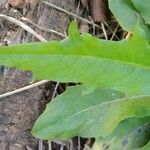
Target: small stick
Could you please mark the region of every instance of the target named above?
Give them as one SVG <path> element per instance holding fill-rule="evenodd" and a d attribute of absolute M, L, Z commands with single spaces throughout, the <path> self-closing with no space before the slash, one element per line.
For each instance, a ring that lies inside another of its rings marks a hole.
<path fill-rule="evenodd" d="M 113 40 L 114 37 L 116 33 L 119 26 L 118 24 L 114 31 L 112 37 L 111 36 L 110 41 Z"/>
<path fill-rule="evenodd" d="M 61 144 L 60 150 L 64 150 L 64 146 L 62 145 Z"/>
<path fill-rule="evenodd" d="M 2 94 L 0 96 L 0 102 L 3 100 L 1 99 L 12 95 L 17 94 L 19 93 L 33 88 L 44 84 L 50 81 L 46 80 L 43 80 L 38 82 L 37 82 L 33 84 L 26 86 L 16 90 Z"/>
<path fill-rule="evenodd" d="M 52 150 L 52 144 L 50 140 L 48 143 L 48 150 Z"/>
<path fill-rule="evenodd" d="M 106 22 L 103 22 L 108 29 L 109 29 L 112 34 L 114 32 L 112 30 Z M 118 36 L 116 34 L 114 35 L 118 41 L 119 40 L 120 40 Z"/>
<path fill-rule="evenodd" d="M 106 40 L 108 40 L 108 39 L 105 27 L 103 23 L 104 22 L 101 22 L 102 30 L 104 34 Z"/>
<path fill-rule="evenodd" d="M 21 27 L 25 30 L 32 34 L 38 39 L 41 41 L 46 41 L 42 36 L 37 33 L 32 29 L 24 23 L 12 17 L 2 14 L 0 14 L 0 17 L 9 21 Z"/>
<path fill-rule="evenodd" d="M 130 38 L 132 34 L 130 33 L 132 32 L 128 32 L 125 38 L 126 40 Z"/>
<path fill-rule="evenodd" d="M 57 82 L 55 86 L 53 94 L 51 99 L 52 101 L 55 97 L 55 95 L 57 91 L 58 85 L 59 87 L 59 82 Z"/>
<path fill-rule="evenodd" d="M 53 4 L 49 2 L 45 1 L 43 1 L 43 3 L 55 9 L 67 14 L 72 16 L 78 19 L 87 23 L 91 25 L 93 25 L 99 28 L 102 28 L 100 26 L 86 19 L 79 16 L 68 11 Z"/>
<path fill-rule="evenodd" d="M 21 20 L 26 21 L 31 24 L 38 28 L 47 32 L 50 32 L 58 35 L 64 38 L 65 37 L 67 36 L 65 35 L 64 34 L 54 30 L 46 28 L 47 27 L 42 27 L 36 24 L 29 19 L 24 17 L 22 17 Z"/>
<path fill-rule="evenodd" d="M 43 150 L 43 140 L 39 140 L 38 149 L 39 150 Z"/>
<path fill-rule="evenodd" d="M 80 137 L 78 137 L 78 144 L 77 149 L 80 150 L 81 148 L 81 144 Z"/>

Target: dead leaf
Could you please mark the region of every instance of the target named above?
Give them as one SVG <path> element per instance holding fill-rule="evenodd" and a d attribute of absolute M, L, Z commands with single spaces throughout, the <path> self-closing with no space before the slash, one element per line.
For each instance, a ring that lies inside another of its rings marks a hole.
<path fill-rule="evenodd" d="M 91 0 L 89 3 L 90 10 L 90 14 L 94 22 L 102 22 L 100 21 L 106 22 L 108 20 L 109 16 L 108 1 L 109 0 Z"/>
<path fill-rule="evenodd" d="M 26 1 L 24 0 L 8 0 L 8 4 L 17 9 L 19 9 L 23 8 Z"/>
<path fill-rule="evenodd" d="M 83 7 L 87 9 L 87 11 L 89 11 L 89 7 L 88 2 L 90 0 L 80 0 Z"/>

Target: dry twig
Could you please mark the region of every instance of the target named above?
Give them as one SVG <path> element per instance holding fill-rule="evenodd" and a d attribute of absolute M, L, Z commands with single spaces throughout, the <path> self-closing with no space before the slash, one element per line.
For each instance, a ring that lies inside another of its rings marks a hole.
<path fill-rule="evenodd" d="M 100 26 L 86 19 L 81 17 L 66 10 L 51 3 L 46 1 L 43 1 L 43 3 L 57 10 L 72 16 L 75 17 L 75 18 L 85 22 L 96 27 L 101 28 Z"/>
<path fill-rule="evenodd" d="M 16 90 L 2 94 L 0 96 L 0 100 L 1 102 L 3 97 L 4 98 L 12 95 L 17 94 L 22 92 L 33 88 L 44 84 L 50 81 L 46 80 L 43 80 L 38 82 L 37 82 L 33 84 L 26 86 Z"/>
<path fill-rule="evenodd" d="M 2 14 L 0 14 L 0 17 L 9 21 L 21 27 L 25 30 L 27 31 L 33 35 L 38 39 L 41 41 L 46 41 L 43 37 L 38 34 L 32 29 L 24 23 L 19 20 L 16 19 L 12 17 Z"/>
<path fill-rule="evenodd" d="M 104 25 L 103 22 L 101 22 L 102 30 L 104 34 L 106 40 L 108 40 L 108 38 L 106 30 Z"/>
<path fill-rule="evenodd" d="M 29 19 L 24 17 L 22 17 L 21 20 L 26 21 L 36 27 L 47 32 L 53 33 L 58 35 L 64 38 L 65 36 L 66 38 L 66 35 L 57 31 L 51 29 L 45 28 L 47 27 L 42 27 L 36 24 Z"/>

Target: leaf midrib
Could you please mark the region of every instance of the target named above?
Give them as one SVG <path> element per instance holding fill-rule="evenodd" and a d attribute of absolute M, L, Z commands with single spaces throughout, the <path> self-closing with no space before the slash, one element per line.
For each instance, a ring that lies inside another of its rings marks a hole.
<path fill-rule="evenodd" d="M 80 57 L 79 58 L 81 57 L 90 58 L 88 59 L 93 58 L 100 60 L 104 60 L 109 61 L 113 63 L 117 63 L 116 62 L 119 64 L 120 63 L 125 64 L 139 68 L 144 69 L 150 71 L 150 66 L 142 64 L 140 64 L 132 62 L 125 61 L 117 59 L 110 58 L 104 57 L 106 58 L 102 57 L 98 57 L 91 55 L 82 55 L 78 54 L 78 55 L 73 54 L 75 55 L 70 54 L 64 55 L 66 54 L 11 54 L 12 55 L 19 55 L 20 58 L 20 55 L 24 57 L 26 56 L 24 55 L 29 55 L 29 57 L 36 56 L 36 55 L 42 59 L 42 56 L 55 57 L 60 56 L 58 57 L 62 56 L 60 57 L 78 57 L 76 58 Z M 2 54 L 0 55 L 6 55 L 7 58 L 10 57 L 10 54 Z M 67 58 L 69 59 L 71 58 Z"/>
<path fill-rule="evenodd" d="M 141 96 L 136 96 L 125 98 L 118 98 L 113 100 L 98 104 L 91 106 L 87 108 L 76 113 L 75 111 L 74 113 L 70 115 L 65 118 L 62 119 L 58 122 L 60 122 L 70 119 L 68 118 L 72 118 L 72 117 L 80 114 L 95 108 L 100 107 L 103 105 L 104 107 L 104 105 L 108 105 L 112 103 L 118 103 L 126 101 L 131 101 L 131 99 L 134 100 L 138 99 L 138 101 L 143 101 L 142 97 L 143 98 L 150 98 L 150 96 L 146 95 L 139 95 Z M 52 124 L 50 125 L 55 124 L 57 123 L 57 121 L 55 121 L 50 123 Z M 43 127 L 45 128 L 43 129 L 42 130 L 48 129 L 46 128 L 49 128 L 49 126 L 45 126 L 47 127 Z M 125 119 L 129 117 L 127 117 L 122 118 Z M 41 130 L 41 129 L 38 130 L 36 130 L 36 132 L 40 130 Z M 50 111 L 45 112 L 47 113 Z M 136 116 L 134 115 L 135 116 L 130 116 L 132 117 Z"/>

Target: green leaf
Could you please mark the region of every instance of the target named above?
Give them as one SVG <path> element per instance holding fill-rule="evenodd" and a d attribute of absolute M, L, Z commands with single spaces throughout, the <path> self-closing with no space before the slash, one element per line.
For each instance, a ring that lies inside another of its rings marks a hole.
<path fill-rule="evenodd" d="M 64 139 L 62 140 L 68 139 L 74 136 L 91 137 L 104 137 L 108 135 L 116 128 L 120 121 L 130 117 L 138 117 L 142 118 L 143 117 L 150 116 L 150 96 L 142 96 L 126 98 L 122 98 L 123 96 L 122 94 L 116 91 L 110 90 L 106 90 L 98 89 L 94 92 L 90 94 L 82 95 L 82 86 L 70 87 L 66 92 L 59 96 L 55 98 L 53 102 L 48 105 L 45 111 L 39 118 L 35 124 L 34 129 L 33 127 L 32 133 L 35 137 L 43 139 Z"/>
<path fill-rule="evenodd" d="M 73 38 L 74 40 L 79 37 L 80 34 L 77 27 L 77 22 L 73 21 L 74 22 L 71 22 L 68 29 L 68 33 L 69 37 Z"/>
<path fill-rule="evenodd" d="M 133 3 L 135 7 L 144 19 L 146 24 L 150 24 L 150 1 L 148 0 L 132 0 Z"/>
<path fill-rule="evenodd" d="M 109 147 L 110 150 L 118 150 L 129 149 L 127 150 L 143 147 L 150 139 L 150 132 L 149 123 L 146 123 L 150 121 L 150 117 L 145 117 L 147 118 L 138 119 L 140 118 L 129 118 L 122 121 L 120 123 L 111 134 L 107 137 L 103 139 L 101 138 L 98 139 L 94 147 L 98 147 L 103 149 L 105 147 Z"/>
<path fill-rule="evenodd" d="M 56 41 L 40 43 L 36 43 L 20 45 L 5 47 L 0 47 L 0 64 L 19 68 L 32 71 L 34 75 L 34 79 L 44 79 L 62 82 L 80 82 L 87 86 L 92 88 L 87 90 L 88 92 L 97 87 L 113 89 L 125 93 L 126 96 L 141 95 L 150 95 L 150 47 L 145 37 L 143 30 L 139 28 L 131 39 L 118 42 L 116 41 L 110 41 L 100 40 L 94 37 L 89 34 L 80 35 L 77 31 L 75 23 L 73 23 L 69 29 L 69 33 L 71 36 L 59 42 Z"/>
<path fill-rule="evenodd" d="M 119 24 L 123 27 L 123 29 L 130 32 L 134 32 L 134 30 L 137 25 L 138 20 L 140 20 L 140 24 L 143 28 L 145 31 L 145 33 L 150 44 L 150 27 L 148 26 L 150 23 L 150 9 L 149 0 L 109 0 L 109 5 L 110 9 L 114 15 Z M 144 19 L 145 21 L 142 20 Z"/>
<path fill-rule="evenodd" d="M 150 150 L 150 142 L 142 148 L 136 149 L 139 150 Z"/>
<path fill-rule="evenodd" d="M 138 13 L 135 9 L 133 3 L 132 4 L 131 0 L 109 0 L 109 7 L 112 12 L 116 18 L 119 23 L 123 28 L 124 29 L 128 31 L 133 32 L 137 23 L 138 19 Z"/>

